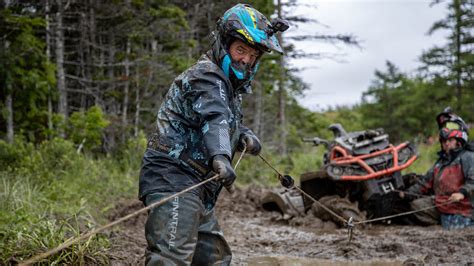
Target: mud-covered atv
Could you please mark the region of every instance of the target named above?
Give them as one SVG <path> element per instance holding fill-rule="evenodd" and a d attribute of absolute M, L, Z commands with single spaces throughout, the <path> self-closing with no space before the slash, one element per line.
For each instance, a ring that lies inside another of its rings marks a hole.
<path fill-rule="evenodd" d="M 347 219 L 352 216 L 357 221 L 389 215 L 395 212 L 395 204 L 398 199 L 395 190 L 403 190 L 408 177 L 402 176 L 400 171 L 411 165 L 417 158 L 415 147 L 407 142 L 394 146 L 389 143 L 388 135 L 381 129 L 352 132 L 346 132 L 340 124 L 333 124 L 328 128 L 334 133 L 334 139 L 330 141 L 318 138 L 302 139 L 307 142 L 311 142 L 317 146 L 322 144 L 328 149 L 324 156 L 323 167 L 317 171 L 302 174 L 300 180 L 301 189 L 332 210 Z M 323 219 L 332 219 L 327 212 L 309 198 L 302 196 L 296 190 L 287 190 L 285 191 L 274 191 L 262 197 L 262 206 L 268 210 L 277 210 L 285 214 L 292 216 L 303 213 L 311 209 L 314 215 Z"/>

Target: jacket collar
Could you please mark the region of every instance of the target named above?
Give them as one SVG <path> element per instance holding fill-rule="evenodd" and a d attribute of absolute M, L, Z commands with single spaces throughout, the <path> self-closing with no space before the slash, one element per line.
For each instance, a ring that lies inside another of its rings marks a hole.
<path fill-rule="evenodd" d="M 443 150 L 439 151 L 438 154 L 439 158 L 441 161 L 450 162 L 454 160 L 454 159 L 458 157 L 458 155 L 465 149 L 462 147 L 459 148 L 451 150 L 447 153 Z"/>

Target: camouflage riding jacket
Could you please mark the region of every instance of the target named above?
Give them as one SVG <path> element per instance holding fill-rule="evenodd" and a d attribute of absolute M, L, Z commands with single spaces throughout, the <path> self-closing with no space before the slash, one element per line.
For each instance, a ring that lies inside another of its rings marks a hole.
<path fill-rule="evenodd" d="M 241 133 L 253 134 L 250 130 L 242 125 L 241 94 L 235 93 L 229 80 L 219 66 L 212 61 L 206 53 L 192 66 L 175 79 L 166 95 L 158 112 L 156 132 L 149 137 L 147 150 L 144 156 L 140 176 L 139 193 L 140 199 L 151 192 L 177 192 L 201 181 L 211 175 L 211 158 L 216 155 L 224 155 L 232 159 Z M 194 191 L 205 199 L 212 198 L 211 203 L 217 196 L 221 188 L 220 182 L 211 182 Z"/>
<path fill-rule="evenodd" d="M 441 204 L 446 202 L 452 193 L 461 192 L 465 197 L 462 201 L 437 207 L 440 212 L 446 214 L 458 214 L 469 217 L 473 217 L 473 213 L 474 171 L 474 152 L 463 149 L 459 149 L 449 152 L 451 153 L 440 152 L 438 161 L 434 165 L 417 183 L 408 189 L 409 192 L 414 193 L 430 194 L 434 192 L 436 204 Z"/>

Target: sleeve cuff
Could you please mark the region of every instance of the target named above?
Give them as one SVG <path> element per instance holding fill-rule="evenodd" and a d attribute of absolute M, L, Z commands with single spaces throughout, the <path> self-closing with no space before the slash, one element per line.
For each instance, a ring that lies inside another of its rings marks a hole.
<path fill-rule="evenodd" d="M 212 162 L 214 157 L 218 155 L 222 155 L 226 157 L 229 161 L 230 162 L 231 162 L 231 158 L 230 154 L 219 152 L 213 152 L 215 153 L 210 153 L 209 156 L 209 165 L 212 166 Z"/>
<path fill-rule="evenodd" d="M 462 187 L 459 191 L 460 193 L 464 195 L 465 198 L 469 198 L 470 196 L 467 190 L 463 188 Z"/>

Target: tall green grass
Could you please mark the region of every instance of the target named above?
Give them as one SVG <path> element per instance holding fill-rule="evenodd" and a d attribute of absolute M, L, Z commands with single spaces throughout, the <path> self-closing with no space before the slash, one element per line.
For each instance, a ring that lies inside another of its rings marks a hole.
<path fill-rule="evenodd" d="M 145 140 L 142 136 L 138 141 L 128 143 L 121 154 L 115 158 L 78 154 L 73 144 L 67 140 L 56 139 L 42 143 L 37 148 L 18 140 L 13 146 L 0 141 L 0 265 L 22 260 L 55 247 L 67 240 L 106 222 L 106 212 L 114 207 L 118 198 L 136 196 L 138 174 L 140 159 L 143 153 Z M 75 264 L 106 263 L 107 259 L 101 255 L 108 246 L 107 236 L 100 234 L 84 242 L 73 246 L 47 259 L 47 264 Z"/>

